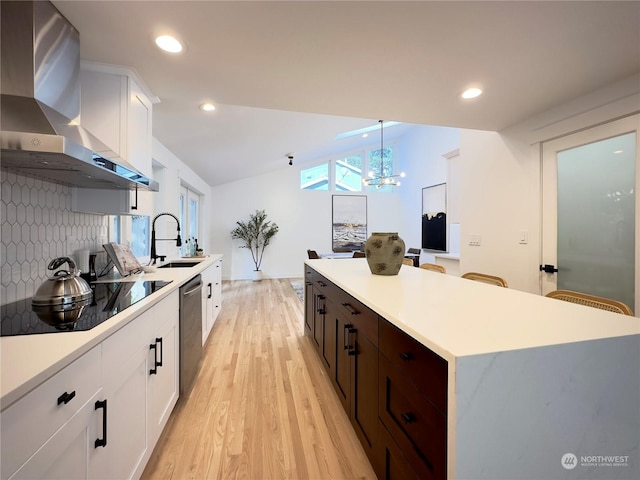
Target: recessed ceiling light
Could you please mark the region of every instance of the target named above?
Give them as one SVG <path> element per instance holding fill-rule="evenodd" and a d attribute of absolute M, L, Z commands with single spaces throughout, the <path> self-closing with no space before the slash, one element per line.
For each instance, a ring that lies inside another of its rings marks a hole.
<path fill-rule="evenodd" d="M 169 35 L 160 35 L 155 40 L 156 45 L 163 50 L 170 53 L 177 53 L 181 52 L 183 48 L 181 43 L 175 38 Z"/>
<path fill-rule="evenodd" d="M 612 153 L 616 154 L 620 154 L 623 153 L 623 150 L 617 150 Z"/>
<path fill-rule="evenodd" d="M 200 107 L 201 110 L 206 111 L 211 111 L 215 110 L 215 106 L 213 104 L 209 103 L 203 103 Z"/>
<path fill-rule="evenodd" d="M 368 137 L 368 133 L 364 133 L 362 136 L 362 138 L 367 138 Z"/>
<path fill-rule="evenodd" d="M 461 95 L 461 97 L 465 99 L 470 99 L 475 98 L 481 95 L 483 91 L 479 88 L 475 87 L 465 90 Z"/>

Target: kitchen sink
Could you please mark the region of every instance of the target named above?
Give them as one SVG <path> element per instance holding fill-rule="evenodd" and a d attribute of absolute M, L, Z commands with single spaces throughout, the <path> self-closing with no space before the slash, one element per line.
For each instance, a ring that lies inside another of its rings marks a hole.
<path fill-rule="evenodd" d="M 169 262 L 165 264 L 159 266 L 158 268 L 189 268 L 191 267 L 196 266 L 201 262 L 195 261 L 181 261 L 177 262 Z"/>

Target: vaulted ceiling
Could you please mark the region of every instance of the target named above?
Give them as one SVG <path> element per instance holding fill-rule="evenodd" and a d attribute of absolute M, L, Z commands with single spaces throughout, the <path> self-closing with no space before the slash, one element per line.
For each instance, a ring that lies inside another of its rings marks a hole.
<path fill-rule="evenodd" d="M 640 2 L 580 1 L 459 2 L 455 1 L 57 1 L 53 2 L 81 33 L 81 58 L 91 61 L 133 67 L 161 102 L 154 105 L 153 135 L 211 185 L 287 166 L 286 154 L 293 151 L 297 163 L 356 147 L 359 142 L 375 143 L 379 137 L 334 139 L 340 133 L 376 124 L 378 119 L 476 129 L 499 130 L 547 109 L 640 71 Z M 161 33 L 175 34 L 186 47 L 180 55 L 169 55 L 158 50 L 153 41 Z M 471 101 L 462 101 L 458 95 L 469 85 L 481 85 L 485 94 Z M 216 104 L 215 112 L 204 113 L 197 107 L 206 100 Z M 402 127 L 389 128 L 389 139 L 401 133 Z"/>

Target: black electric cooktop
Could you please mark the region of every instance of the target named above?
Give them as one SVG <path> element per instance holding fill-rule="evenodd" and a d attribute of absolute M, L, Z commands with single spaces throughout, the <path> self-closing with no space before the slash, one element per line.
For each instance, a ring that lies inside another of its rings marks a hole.
<path fill-rule="evenodd" d="M 90 303 L 83 307 L 77 320 L 64 323 L 51 321 L 52 314 L 35 311 L 31 304 L 31 298 L 0 306 L 1 313 L 0 336 L 11 336 L 89 330 L 117 314 L 170 283 L 165 281 L 139 281 L 131 282 L 95 283 L 90 284 L 93 293 L 93 297 Z"/>

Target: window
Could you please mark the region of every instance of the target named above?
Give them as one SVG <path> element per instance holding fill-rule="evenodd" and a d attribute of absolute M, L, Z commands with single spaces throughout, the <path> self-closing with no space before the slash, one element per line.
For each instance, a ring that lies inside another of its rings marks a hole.
<path fill-rule="evenodd" d="M 388 176 L 393 175 L 394 170 L 393 165 L 393 146 L 391 145 L 384 148 L 383 154 L 381 159 L 381 150 L 377 149 L 369 151 L 369 162 L 368 169 L 370 177 L 377 177 L 381 175 Z M 393 188 L 392 186 L 386 186 L 380 187 L 374 186 L 370 186 L 368 191 L 387 192 L 391 192 Z M 382 162 L 382 171 L 381 168 L 381 160 Z"/>
<path fill-rule="evenodd" d="M 335 189 L 338 191 L 361 191 L 362 187 L 362 155 L 352 155 L 340 160 L 335 160 Z"/>
<path fill-rule="evenodd" d="M 306 190 L 329 190 L 329 165 L 326 163 L 317 166 L 302 170 L 300 173 L 300 188 Z"/>
<path fill-rule="evenodd" d="M 382 172 L 386 177 L 394 174 L 394 145 L 384 146 L 384 153 L 381 158 L 381 150 L 376 148 L 351 154 L 342 158 L 301 170 L 300 175 L 300 190 L 319 190 L 323 191 L 332 190 L 339 192 L 359 192 L 363 190 L 363 176 L 368 173 L 369 177 L 378 177 L 381 173 L 381 159 L 382 161 Z M 388 185 L 379 188 L 375 186 L 369 187 L 368 192 L 393 192 L 393 187 Z M 333 178 L 328 174 L 331 170 Z"/>
<path fill-rule="evenodd" d="M 142 264 L 148 263 L 150 259 L 150 217 L 138 215 L 131 216 L 127 215 L 113 215 L 109 217 L 109 241 L 130 246 L 133 253 Z"/>
<path fill-rule="evenodd" d="M 138 258 L 142 258 L 149 257 L 150 253 L 150 217 L 138 215 L 131 217 L 131 248 L 134 255 Z"/>
<path fill-rule="evenodd" d="M 187 248 L 187 240 L 191 246 L 199 237 L 199 194 L 191 190 L 187 186 L 182 186 L 179 200 L 180 208 L 179 218 L 181 229 L 181 234 L 183 242 L 181 249 L 181 255 L 185 255 L 188 253 Z"/>

